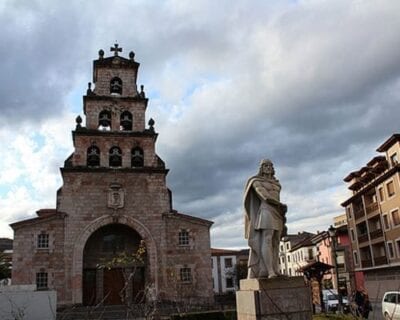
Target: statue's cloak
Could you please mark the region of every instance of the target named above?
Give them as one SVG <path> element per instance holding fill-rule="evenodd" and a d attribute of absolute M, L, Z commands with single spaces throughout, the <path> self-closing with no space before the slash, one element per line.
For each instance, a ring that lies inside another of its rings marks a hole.
<path fill-rule="evenodd" d="M 252 267 L 256 274 L 258 274 L 258 269 L 261 253 L 260 241 L 258 229 L 260 229 L 258 225 L 259 221 L 260 207 L 262 202 L 253 187 L 253 184 L 257 181 L 265 185 L 266 181 L 266 177 L 254 176 L 249 178 L 246 185 L 244 194 L 245 226 L 245 239 L 247 239 L 250 249 L 248 265 L 249 268 Z M 264 210 L 268 210 L 267 214 L 271 216 L 267 219 L 273 219 L 269 228 L 282 231 L 284 223 L 282 219 L 282 214 L 277 207 L 273 206 L 266 202 L 263 203 Z M 273 184 L 279 184 L 279 182 L 275 179 L 267 181 Z"/>

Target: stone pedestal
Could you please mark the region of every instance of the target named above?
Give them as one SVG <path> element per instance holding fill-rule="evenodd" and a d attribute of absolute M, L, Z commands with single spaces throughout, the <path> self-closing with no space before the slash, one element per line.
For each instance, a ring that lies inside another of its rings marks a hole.
<path fill-rule="evenodd" d="M 311 291 L 309 287 L 305 285 L 303 277 L 277 277 L 279 278 L 269 279 L 264 278 L 258 279 L 246 279 L 240 281 L 240 290 L 236 292 L 237 318 L 239 320 L 308 320 L 312 319 L 312 312 Z"/>

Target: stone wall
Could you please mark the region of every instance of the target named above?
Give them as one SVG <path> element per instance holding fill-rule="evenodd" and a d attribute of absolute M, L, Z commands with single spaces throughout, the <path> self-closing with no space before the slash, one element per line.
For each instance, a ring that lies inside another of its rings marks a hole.
<path fill-rule="evenodd" d="M 62 214 L 55 214 L 55 215 L 38 219 L 31 224 L 23 224 L 15 229 L 13 260 L 12 277 L 12 283 L 16 285 L 27 284 L 36 284 L 36 273 L 43 272 L 48 272 L 48 289 L 55 289 L 63 287 L 65 283 L 64 270 L 64 224 L 65 216 Z M 37 243 L 38 234 L 45 233 L 49 234 L 49 248 L 38 248 Z M 58 301 L 64 301 L 64 296 L 63 291 L 58 291 Z"/>
<path fill-rule="evenodd" d="M 163 251 L 166 255 L 165 263 L 164 267 L 167 274 L 166 281 L 166 295 L 170 298 L 178 300 L 185 300 L 189 298 L 190 302 L 213 302 L 212 280 L 211 257 L 209 229 L 210 224 L 195 218 L 179 214 L 164 215 L 168 243 Z M 180 278 L 180 268 L 190 268 L 192 272 L 192 281 L 184 283 Z M 179 245 L 178 240 L 180 230 L 187 230 L 189 233 L 189 245 Z M 175 284 L 172 288 L 170 284 Z"/>

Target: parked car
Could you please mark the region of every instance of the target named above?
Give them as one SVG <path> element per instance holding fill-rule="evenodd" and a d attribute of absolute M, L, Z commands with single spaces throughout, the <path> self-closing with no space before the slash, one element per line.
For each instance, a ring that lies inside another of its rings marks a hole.
<path fill-rule="evenodd" d="M 382 313 L 385 319 L 390 320 L 400 320 L 400 292 L 398 291 L 393 291 L 389 292 L 386 292 L 383 297 L 382 304 Z"/>
<path fill-rule="evenodd" d="M 334 312 L 338 310 L 339 300 L 339 298 L 338 293 L 336 289 L 327 289 L 322 291 L 323 297 L 323 301 L 325 308 L 326 312 Z M 347 297 L 343 296 L 342 297 L 342 302 L 343 312 L 349 312 L 349 305 Z"/>

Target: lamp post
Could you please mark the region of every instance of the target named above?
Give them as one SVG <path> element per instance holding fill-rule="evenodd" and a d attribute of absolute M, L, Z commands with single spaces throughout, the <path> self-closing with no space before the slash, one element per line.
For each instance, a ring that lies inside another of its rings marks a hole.
<path fill-rule="evenodd" d="M 337 246 L 336 229 L 331 225 L 328 230 L 328 232 L 332 242 L 332 256 L 334 263 L 336 278 L 336 283 L 338 295 L 338 310 L 341 314 L 343 310 L 342 295 L 339 288 L 339 273 L 337 259 L 337 254 L 336 249 L 337 251 Z"/>

